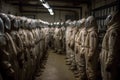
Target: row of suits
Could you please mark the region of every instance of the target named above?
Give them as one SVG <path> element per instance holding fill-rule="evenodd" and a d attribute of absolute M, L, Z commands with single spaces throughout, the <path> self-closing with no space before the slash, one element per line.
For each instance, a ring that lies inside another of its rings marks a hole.
<path fill-rule="evenodd" d="M 120 42 L 119 43 L 120 37 L 119 39 L 120 35 L 120 27 L 119 29 L 120 24 L 119 22 L 120 16 L 119 11 L 115 12 L 114 12 L 109 15 L 108 16 L 105 21 L 106 25 L 108 28 L 103 39 L 103 40 L 102 44 L 99 43 L 99 37 L 98 26 L 94 17 L 92 16 L 87 17 L 89 18 L 84 18 L 75 22 L 73 21 L 72 23 L 71 21 L 67 22 L 66 33 L 66 55 L 67 59 L 66 61 L 69 66 L 70 64 L 70 68 L 74 73 L 77 80 L 118 80 L 120 77 L 119 78 L 120 68 L 120 64 L 119 60 L 120 60 L 119 50 Z M 98 45 L 102 45 L 102 47 L 98 47 L 100 46 Z M 101 51 L 98 50 L 100 49 Z"/>
<path fill-rule="evenodd" d="M 42 20 L 37 20 L 24 17 L 17 16 L 5 14 L 4 13 L 0 13 L 0 36 L 1 34 L 0 39 L 0 80 L 30 80 L 34 79 L 35 75 L 37 75 L 39 72 L 41 68 L 43 59 L 47 54 L 47 40 L 48 38 L 46 32 L 46 30 L 47 24 L 46 27 L 41 26 L 40 24 L 41 24 L 45 25 L 40 21 Z"/>

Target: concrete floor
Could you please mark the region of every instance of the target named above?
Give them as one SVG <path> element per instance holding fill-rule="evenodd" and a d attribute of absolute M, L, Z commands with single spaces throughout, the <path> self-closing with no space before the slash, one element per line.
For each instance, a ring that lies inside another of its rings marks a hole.
<path fill-rule="evenodd" d="M 47 62 L 45 66 L 45 69 L 41 76 L 36 78 L 35 80 L 75 80 L 73 75 L 71 71 L 70 71 L 68 66 L 66 64 L 65 60 L 65 56 L 64 55 L 60 55 L 56 53 L 52 52 L 54 51 L 49 51 L 49 54 Z"/>

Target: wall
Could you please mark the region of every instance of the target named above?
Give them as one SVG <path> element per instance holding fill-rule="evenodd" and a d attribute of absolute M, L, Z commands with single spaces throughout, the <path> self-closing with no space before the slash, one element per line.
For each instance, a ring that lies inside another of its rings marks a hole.
<path fill-rule="evenodd" d="M 41 9 L 38 7 L 39 8 L 35 7 L 34 8 L 32 7 L 28 6 L 23 8 L 25 9 L 23 10 L 28 11 L 30 10 L 35 11 L 45 11 L 48 13 L 22 13 L 22 15 L 26 15 L 24 16 L 29 15 L 31 15 L 29 16 L 35 15 L 35 18 L 41 19 L 49 22 L 60 21 L 60 20 L 65 21 L 66 20 L 65 17 L 66 15 L 70 15 L 71 16 L 75 18 L 73 19 L 77 19 L 77 20 L 81 18 L 82 16 L 81 17 L 81 13 L 80 9 L 70 8 L 57 8 L 59 7 L 55 8 L 53 6 L 53 9 L 55 13 L 54 17 L 53 15 L 52 17 L 47 10 L 48 9 Z M 48 3 L 49 3 L 51 7 L 51 5 L 58 6 L 72 6 L 73 7 L 76 5 L 73 6 L 73 4 L 60 2 L 53 2 L 49 1 Z"/>
<path fill-rule="evenodd" d="M 78 5 L 82 7 L 82 18 L 86 18 L 88 15 L 88 9 L 87 4 L 81 4 L 83 5 Z"/>
<path fill-rule="evenodd" d="M 56 13 L 53 15 L 48 14 L 50 13 L 22 13 L 22 15 L 26 16 L 27 14 L 28 17 L 33 15 L 34 17 L 35 15 L 35 18 L 39 19 L 50 22 L 58 21 L 63 20 L 61 21 L 65 21 L 65 16 L 68 15 L 74 15 L 74 13 L 73 12 L 69 12 L 59 11 L 53 11 Z"/>
<path fill-rule="evenodd" d="M 117 0 L 93 0 L 92 3 L 92 9 L 93 9 L 103 6 L 107 4 L 109 4 Z"/>
<path fill-rule="evenodd" d="M 1 1 L 0 5 L 1 3 L 0 8 L 0 12 L 8 14 L 9 13 L 15 15 L 26 16 L 31 17 L 35 17 L 35 18 L 50 22 L 58 21 L 63 20 L 61 21 L 65 21 L 65 16 L 68 15 L 72 15 L 76 16 L 74 12 L 67 11 L 55 10 L 54 9 L 55 14 L 56 15 L 52 16 L 48 13 L 21 13 L 19 10 L 19 6 L 15 6 L 14 4 L 14 6 L 3 1 Z M 56 2 L 52 3 L 52 6 L 54 4 L 59 5 L 63 5 L 61 6 L 66 5 L 68 4 L 64 3 L 54 3 Z M 66 10 L 71 10 L 76 11 L 79 9 L 63 9 Z M 37 9 L 35 8 L 31 8 L 30 6 L 30 10 L 34 9 L 35 10 Z M 26 10 L 29 10 L 27 6 Z M 48 12 L 45 8 L 44 10 Z M 78 11 L 78 15 L 79 13 L 81 11 Z"/>
<path fill-rule="evenodd" d="M 56 13 L 52 16 L 49 14 L 49 12 L 47 11 L 47 9 L 45 10 L 47 13 L 21 13 L 22 15 L 35 15 L 35 18 L 41 19 L 46 21 L 49 21 L 49 22 L 59 21 L 62 20 L 62 21 L 65 21 L 65 17 L 66 15 L 69 15 L 74 17 L 74 19 L 79 19 L 80 18 L 80 14 L 81 12 L 80 12 L 80 9 L 72 9 L 71 7 L 70 9 L 64 9 L 62 10 L 62 8 L 60 8 L 56 10 L 56 9 L 55 10 L 53 8 L 54 12 Z M 41 11 L 41 9 L 36 11 Z M 29 9 L 26 9 L 26 10 L 29 10 Z M 24 8 L 25 9 L 25 8 Z M 30 9 L 31 10 L 31 9 Z M 42 10 L 43 11 L 43 10 Z"/>
<path fill-rule="evenodd" d="M 6 3 L 3 1 L 1 1 L 1 7 L 0 11 L 3 13 L 10 13 L 16 15 L 20 15 L 19 9 L 18 6 L 14 6 L 10 4 Z"/>
<path fill-rule="evenodd" d="M 2 1 L 1 6 L 1 12 L 6 13 L 10 13 L 14 15 L 17 15 L 26 16 L 39 19 L 50 22 L 58 21 L 62 20 L 63 21 L 67 20 L 65 18 L 66 15 L 69 15 L 78 20 L 79 19 L 83 18 L 84 17 L 86 17 L 87 9 L 87 5 L 85 4 L 79 5 L 81 6 L 77 5 L 79 6 L 77 7 L 82 7 L 82 11 L 81 13 L 80 9 L 66 8 L 55 8 L 54 13 L 55 11 L 55 15 L 51 16 L 46 9 L 43 10 L 47 12 L 48 13 L 23 13 L 22 11 L 22 14 L 19 10 L 19 6 L 14 6 L 10 4 L 6 3 Z M 59 2 L 51 2 L 53 3 L 49 2 L 47 2 L 51 4 L 49 5 L 54 5 L 59 6 L 57 5 L 62 6 L 72 6 L 74 7 L 75 5 L 74 6 L 72 5 L 74 4 Z M 38 11 L 38 8 L 34 7 L 35 8 L 31 7 L 24 7 L 24 10 L 34 10 Z M 43 11 L 42 9 L 39 9 L 40 12 L 42 10 Z M 81 15 L 82 12 L 82 16 Z"/>
<path fill-rule="evenodd" d="M 78 17 L 76 19 L 79 19 L 79 17 L 80 15 L 77 15 L 80 14 L 80 10 L 79 9 L 72 9 L 70 8 L 70 9 L 63 9 L 63 10 L 59 9 L 58 10 L 54 10 L 55 14 L 53 16 L 49 14 L 49 12 L 47 11 L 47 9 L 45 10 L 44 11 L 46 11 L 47 13 L 20 13 L 25 16 L 28 15 L 28 16 L 32 16 L 32 15 L 35 16 L 35 18 L 37 18 L 37 19 L 41 19 L 49 22 L 59 21 L 62 20 L 62 21 L 65 21 L 65 17 L 66 15 L 70 15 L 73 16 L 73 18 Z M 28 8 L 24 8 L 24 10 L 29 10 Z M 36 11 L 41 11 L 41 9 Z M 43 9 L 42 10 L 43 11 Z M 30 10 L 31 10 L 31 9 Z M 35 10 L 35 9 L 34 9 Z M 69 11 L 70 10 L 70 11 Z"/>

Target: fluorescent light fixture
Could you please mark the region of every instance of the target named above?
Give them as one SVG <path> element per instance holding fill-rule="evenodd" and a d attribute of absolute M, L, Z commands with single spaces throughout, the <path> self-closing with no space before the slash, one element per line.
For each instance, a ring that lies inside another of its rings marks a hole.
<path fill-rule="evenodd" d="M 46 2 L 47 3 L 42 3 L 43 6 L 48 9 L 50 8 L 49 4 Z"/>
<path fill-rule="evenodd" d="M 44 0 L 39 0 L 42 2 Z"/>
<path fill-rule="evenodd" d="M 57 25 L 59 25 L 59 22 L 57 22 Z"/>
<path fill-rule="evenodd" d="M 45 0 L 40 0 L 41 3 L 42 1 L 42 5 L 46 8 L 47 8 L 50 14 L 50 15 L 54 15 L 54 13 L 52 9 L 52 7 L 51 9 L 49 5 L 46 1 L 45 3 Z"/>
<path fill-rule="evenodd" d="M 40 0 L 40 2 L 45 3 L 45 0 Z"/>
<path fill-rule="evenodd" d="M 48 10 L 51 14 L 53 11 L 50 7 Z"/>
<path fill-rule="evenodd" d="M 54 22 L 54 25 L 58 24 L 56 23 L 58 22 Z"/>
<path fill-rule="evenodd" d="M 54 15 L 54 12 L 53 12 L 51 13 L 50 14 L 50 15 Z"/>
<path fill-rule="evenodd" d="M 52 9 L 53 8 L 49 8 L 48 10 L 50 14 L 50 15 L 54 15 L 54 13 Z"/>

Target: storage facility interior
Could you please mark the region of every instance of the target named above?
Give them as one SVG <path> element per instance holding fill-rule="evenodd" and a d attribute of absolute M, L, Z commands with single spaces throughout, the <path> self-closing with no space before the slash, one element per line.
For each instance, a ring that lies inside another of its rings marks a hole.
<path fill-rule="evenodd" d="M 120 80 L 120 75 L 119 77 L 120 71 L 120 33 L 120 0 L 0 0 L 0 80 Z"/>

